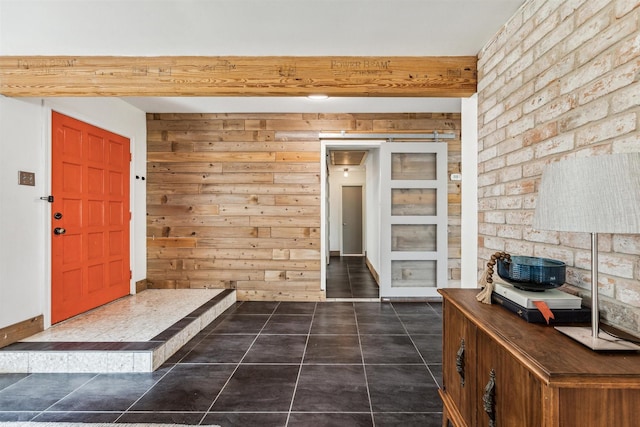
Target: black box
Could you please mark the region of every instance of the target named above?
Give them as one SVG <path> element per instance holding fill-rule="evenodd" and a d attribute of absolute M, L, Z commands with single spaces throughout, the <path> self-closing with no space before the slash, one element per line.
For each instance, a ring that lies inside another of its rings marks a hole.
<path fill-rule="evenodd" d="M 530 323 L 547 323 L 541 312 L 537 309 L 530 309 L 523 307 L 508 299 L 494 292 L 491 297 L 492 303 L 498 304 L 522 318 Z M 591 319 L 591 309 L 582 306 L 580 309 L 555 309 L 551 310 L 555 318 L 549 320 L 549 325 L 572 323 L 590 323 Z"/>

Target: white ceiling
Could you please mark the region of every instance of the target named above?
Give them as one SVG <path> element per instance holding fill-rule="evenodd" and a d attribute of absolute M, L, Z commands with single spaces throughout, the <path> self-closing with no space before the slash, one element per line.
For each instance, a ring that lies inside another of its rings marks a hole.
<path fill-rule="evenodd" d="M 0 0 L 0 55 L 97 55 L 152 56 L 160 55 L 253 56 L 271 55 L 276 56 L 459 56 L 476 55 L 522 4 L 525 0 L 84 0 Z M 363 111 L 459 111 L 459 103 L 452 100 L 428 99 L 357 98 L 332 100 L 311 104 L 305 99 L 285 98 L 133 98 L 126 101 L 148 112 L 188 111 L 209 112 L 260 111 Z"/>

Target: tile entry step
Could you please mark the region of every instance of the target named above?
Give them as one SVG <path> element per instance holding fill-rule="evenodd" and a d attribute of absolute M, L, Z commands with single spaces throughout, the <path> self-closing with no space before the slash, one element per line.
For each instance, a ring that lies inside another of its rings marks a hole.
<path fill-rule="evenodd" d="M 80 340 L 72 339 L 74 333 L 81 336 L 83 331 L 78 330 L 63 334 L 51 332 L 57 325 L 42 333 L 0 349 L 0 373 L 73 373 L 84 372 L 105 373 L 153 372 L 198 333 L 237 301 L 235 290 L 222 290 L 203 304 L 149 339 L 137 341 L 109 340 L 109 334 L 95 335 L 90 339 Z M 175 296 L 170 294 L 171 290 L 148 290 L 143 292 L 167 292 L 164 302 L 154 301 L 154 308 L 142 307 L 144 319 L 144 309 L 148 310 L 150 318 L 164 312 L 157 304 L 165 305 L 168 311 L 175 302 Z M 112 312 L 119 311 L 115 303 L 113 307 L 105 306 L 106 316 L 118 317 Z M 135 332 L 125 332 L 125 336 L 141 336 Z M 100 341 L 101 336 L 108 339 Z M 150 333 L 147 326 L 145 332 Z M 188 293 L 193 290 L 183 290 Z"/>

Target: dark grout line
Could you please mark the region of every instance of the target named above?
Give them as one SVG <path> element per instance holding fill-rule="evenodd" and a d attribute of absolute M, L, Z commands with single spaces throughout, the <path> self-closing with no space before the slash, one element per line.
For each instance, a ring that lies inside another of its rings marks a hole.
<path fill-rule="evenodd" d="M 297 391 L 302 370 L 307 351 L 309 341 L 311 334 L 311 330 L 313 326 L 313 323 L 317 309 L 317 302 L 315 304 L 313 312 L 311 316 L 311 320 L 306 336 L 305 344 L 302 356 L 299 364 L 298 371 L 296 378 L 296 383 L 295 383 L 287 416 L 285 427 L 289 424 Z"/>
<path fill-rule="evenodd" d="M 219 391 L 206 411 L 198 424 L 202 424 L 207 416 L 211 411 L 211 410 L 237 371 L 243 363 L 243 361 L 251 350 L 254 345 L 271 318 L 272 318 L 280 303 L 277 303 L 262 326 L 247 349 L 244 354 Z M 244 304 L 244 302 L 235 308 L 236 310 Z"/>

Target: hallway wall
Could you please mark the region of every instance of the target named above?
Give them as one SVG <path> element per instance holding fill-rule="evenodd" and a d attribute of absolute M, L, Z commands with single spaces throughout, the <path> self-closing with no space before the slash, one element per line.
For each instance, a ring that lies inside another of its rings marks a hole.
<path fill-rule="evenodd" d="M 455 132 L 458 137 L 449 141 L 449 172 L 460 172 L 461 153 L 460 134 L 460 114 L 291 114 L 151 114 L 147 116 L 148 136 L 147 224 L 148 262 L 148 284 L 155 288 L 214 287 L 236 288 L 239 300 L 320 300 L 325 297 L 320 288 L 320 150 L 319 132 L 343 131 L 374 132 L 428 131 Z M 460 277 L 460 182 L 450 182 L 449 191 L 449 281 L 455 283 Z"/>

